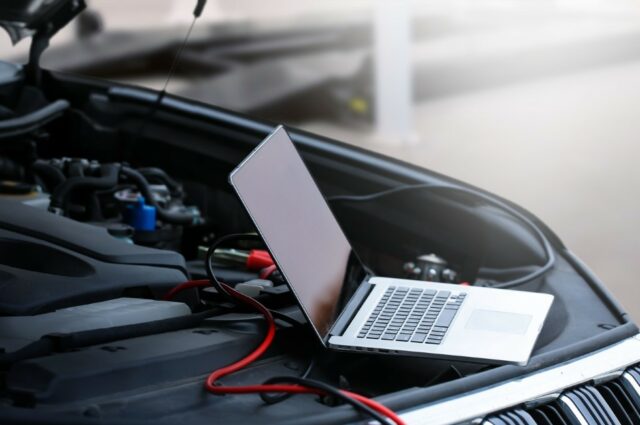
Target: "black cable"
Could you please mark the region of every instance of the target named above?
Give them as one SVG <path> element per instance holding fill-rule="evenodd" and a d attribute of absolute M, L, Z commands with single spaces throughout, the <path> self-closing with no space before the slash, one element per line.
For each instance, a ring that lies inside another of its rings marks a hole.
<path fill-rule="evenodd" d="M 205 269 L 207 276 L 211 283 L 215 288 L 217 292 L 235 303 L 236 301 L 226 290 L 222 284 L 217 278 L 213 269 L 212 261 L 216 250 L 224 243 L 234 240 L 252 240 L 259 241 L 261 240 L 258 235 L 251 233 L 241 233 L 237 234 L 229 234 L 221 237 L 214 241 L 207 251 L 205 262 Z"/>
<path fill-rule="evenodd" d="M 257 234 L 251 233 L 240 233 L 238 234 L 229 234 L 219 238 L 212 243 L 207 252 L 205 260 L 205 270 L 208 278 L 218 293 L 222 295 L 235 303 L 235 299 L 228 294 L 221 283 L 217 278 L 213 269 L 212 261 L 216 250 L 225 243 L 235 240 L 242 240 L 263 241 Z M 279 311 L 270 309 L 271 313 L 274 318 L 285 322 L 295 326 L 301 326 L 304 324 L 293 318 Z"/>
<path fill-rule="evenodd" d="M 309 387 L 313 387 L 344 401 L 358 410 L 367 414 L 378 421 L 382 424 L 389 423 L 388 419 L 374 410 L 360 402 L 344 394 L 338 389 L 322 382 L 295 377 L 274 377 L 266 381 L 265 384 L 280 382 L 281 383 L 295 383 Z M 250 233 L 248 234 L 231 234 L 218 238 L 208 249 L 205 260 L 205 269 L 208 277 L 211 283 L 219 293 L 228 298 L 234 302 L 236 301 L 226 290 L 222 284 L 216 277 L 213 269 L 212 262 L 216 249 L 226 242 L 242 239 L 249 240 L 261 240 L 259 236 L 255 234 Z M 266 400 L 279 400 L 281 395 L 270 398 L 263 398 L 266 403 L 270 403 Z M 309 374 L 313 365 L 313 361 L 308 368 Z"/>
<path fill-rule="evenodd" d="M 319 381 L 309 379 L 294 377 L 284 377 L 272 377 L 264 382 L 265 385 L 279 383 L 291 383 L 300 385 L 307 387 L 314 388 L 343 401 L 361 412 L 366 414 L 377 421 L 381 424 L 390 424 L 389 419 L 361 402 L 343 393 L 337 388 Z"/>
<path fill-rule="evenodd" d="M 305 324 L 293 318 L 286 314 L 276 310 L 270 309 L 269 309 L 272 315 L 276 320 L 280 320 L 293 326 L 301 326 Z"/>
<path fill-rule="evenodd" d="M 547 259 L 546 263 L 535 271 L 519 278 L 509 281 L 490 285 L 496 288 L 509 288 L 521 285 L 531 281 L 543 275 L 551 269 L 555 263 L 555 255 L 550 243 L 540 228 L 530 219 L 506 203 L 477 191 L 463 187 L 446 184 L 422 183 L 420 184 L 404 185 L 374 193 L 363 195 L 340 195 L 328 197 L 325 200 L 330 203 L 347 202 L 368 202 L 392 195 L 409 191 L 418 190 L 449 190 L 468 194 L 476 196 L 487 202 L 492 204 L 515 216 L 529 227 L 536 235 L 542 244 Z"/>
<path fill-rule="evenodd" d="M 291 397 L 294 394 L 287 393 L 277 394 L 263 393 L 259 393 L 260 398 L 267 404 L 271 405 L 279 403 Z M 315 366 L 316 358 L 314 357 L 309 363 L 305 371 L 301 374 L 300 378 L 304 379 L 309 376 L 314 366 Z"/>

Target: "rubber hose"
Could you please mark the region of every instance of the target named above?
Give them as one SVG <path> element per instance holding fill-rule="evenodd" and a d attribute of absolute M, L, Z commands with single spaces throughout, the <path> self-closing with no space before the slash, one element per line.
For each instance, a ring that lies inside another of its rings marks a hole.
<path fill-rule="evenodd" d="M 35 174 L 40 175 L 38 176 L 43 177 L 48 186 L 49 191 L 52 191 L 65 181 L 66 177 L 60 168 L 57 167 L 47 161 L 41 160 L 37 160 L 32 164 L 32 168 Z"/>
<path fill-rule="evenodd" d="M 66 203 L 68 198 L 72 192 L 80 188 L 90 188 L 98 190 L 104 190 L 113 188 L 118 184 L 119 168 L 119 164 L 105 164 L 100 166 L 100 177 L 90 177 L 82 176 L 72 177 L 66 180 L 56 188 L 51 196 L 49 209 L 53 212 L 61 211 L 65 213 Z"/>
<path fill-rule="evenodd" d="M 153 167 L 147 167 L 143 168 L 139 168 L 138 171 L 146 178 L 152 177 L 156 178 L 166 185 L 170 190 L 172 194 L 182 194 L 183 190 L 182 185 L 172 178 L 163 170 L 159 168 Z"/>
<path fill-rule="evenodd" d="M 194 215 L 187 213 L 171 212 L 158 205 L 154 198 L 147 180 L 140 172 L 129 167 L 122 167 L 121 174 L 127 177 L 132 183 L 136 185 L 139 190 L 144 197 L 146 203 L 151 205 L 156 208 L 158 218 L 162 221 L 173 224 L 188 225 L 193 224 L 194 220 Z"/>

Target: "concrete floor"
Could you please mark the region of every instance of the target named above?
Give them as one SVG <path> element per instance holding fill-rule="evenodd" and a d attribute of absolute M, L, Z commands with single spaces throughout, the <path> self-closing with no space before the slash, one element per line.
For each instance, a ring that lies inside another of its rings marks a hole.
<path fill-rule="evenodd" d="M 394 146 L 371 142 L 376 139 L 374 134 L 344 129 L 321 123 L 308 124 L 305 128 L 399 158 L 477 185 L 514 201 L 534 213 L 556 231 L 567 246 L 586 262 L 608 286 L 636 320 L 640 320 L 640 283 L 635 280 L 640 274 L 640 166 L 640 61 L 588 71 L 425 102 L 417 106 L 415 112 L 416 131 L 420 140 L 419 144 Z"/>

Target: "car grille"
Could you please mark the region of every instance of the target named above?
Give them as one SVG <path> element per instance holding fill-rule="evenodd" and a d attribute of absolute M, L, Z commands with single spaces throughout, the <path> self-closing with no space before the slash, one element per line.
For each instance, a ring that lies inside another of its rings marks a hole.
<path fill-rule="evenodd" d="M 515 408 L 496 413 L 484 419 L 483 425 L 633 425 L 640 424 L 640 364 L 627 369 L 617 378 L 594 385 L 583 385 L 566 390 L 551 401 L 526 408 Z"/>

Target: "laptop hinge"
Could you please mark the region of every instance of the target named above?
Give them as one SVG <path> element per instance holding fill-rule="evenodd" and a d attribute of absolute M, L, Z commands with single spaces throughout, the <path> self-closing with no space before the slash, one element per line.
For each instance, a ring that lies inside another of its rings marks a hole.
<path fill-rule="evenodd" d="M 342 335 L 361 306 L 375 285 L 370 284 L 367 278 L 360 284 L 333 325 L 329 333 L 329 336 L 338 335 Z"/>

